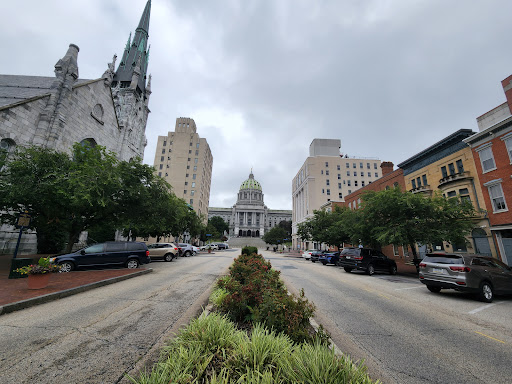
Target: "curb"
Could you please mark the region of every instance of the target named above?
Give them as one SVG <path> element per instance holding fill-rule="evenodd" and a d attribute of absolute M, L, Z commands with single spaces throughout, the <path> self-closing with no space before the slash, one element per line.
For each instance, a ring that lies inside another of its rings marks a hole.
<path fill-rule="evenodd" d="M 131 278 L 153 272 L 153 268 L 148 268 L 148 269 L 137 271 L 133 273 L 104 280 L 60 291 L 33 298 L 20 301 L 2 306 L 0 306 L 0 315 L 31 307 L 37 305 L 56 300 L 70 296 L 96 288 L 108 285 Z"/>

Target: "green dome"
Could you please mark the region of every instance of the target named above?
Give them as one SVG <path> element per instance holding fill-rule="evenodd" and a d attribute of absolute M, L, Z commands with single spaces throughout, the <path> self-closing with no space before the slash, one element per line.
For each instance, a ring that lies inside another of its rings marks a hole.
<path fill-rule="evenodd" d="M 262 191 L 262 188 L 259 182 L 258 182 L 254 179 L 254 175 L 252 173 L 249 175 L 249 179 L 245 180 L 242 184 L 241 183 L 240 190 L 250 189 Z"/>

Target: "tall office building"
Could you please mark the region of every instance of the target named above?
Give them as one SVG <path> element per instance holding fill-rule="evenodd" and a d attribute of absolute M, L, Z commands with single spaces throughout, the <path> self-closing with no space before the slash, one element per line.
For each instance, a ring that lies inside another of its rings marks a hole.
<path fill-rule="evenodd" d="M 314 216 L 314 210 L 318 210 L 321 206 L 330 201 L 344 201 L 344 196 L 382 177 L 381 161 L 375 158 L 355 158 L 340 154 L 341 141 L 337 139 L 313 139 L 309 149 L 310 154 L 292 181 L 292 239 L 294 248 L 298 248 L 302 243 L 297 234 L 297 225 Z"/>
<path fill-rule="evenodd" d="M 192 118 L 176 118 L 175 132 L 168 132 L 168 136 L 159 136 L 155 156 L 154 166 L 157 174 L 165 179 L 173 188 L 173 192 L 192 206 L 199 216 L 203 215 L 207 222 L 213 159 L 207 140 L 199 137 L 196 131 L 196 124 Z"/>

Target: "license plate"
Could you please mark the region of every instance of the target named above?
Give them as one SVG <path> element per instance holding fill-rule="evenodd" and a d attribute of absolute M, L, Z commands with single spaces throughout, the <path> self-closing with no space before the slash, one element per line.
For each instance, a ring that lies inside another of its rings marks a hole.
<path fill-rule="evenodd" d="M 346 256 L 346 259 L 351 259 L 351 257 L 350 256 Z"/>
<path fill-rule="evenodd" d="M 441 268 L 432 268 L 432 273 L 444 274 L 447 271 Z"/>

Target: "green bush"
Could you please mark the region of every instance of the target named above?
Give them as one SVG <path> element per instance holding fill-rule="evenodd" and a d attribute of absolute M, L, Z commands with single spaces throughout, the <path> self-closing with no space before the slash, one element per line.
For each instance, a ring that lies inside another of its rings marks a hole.
<path fill-rule="evenodd" d="M 257 254 L 258 252 L 258 251 L 257 247 L 251 246 L 245 246 L 247 247 L 243 247 L 241 252 L 243 256 L 244 255 L 248 255 Z"/>

